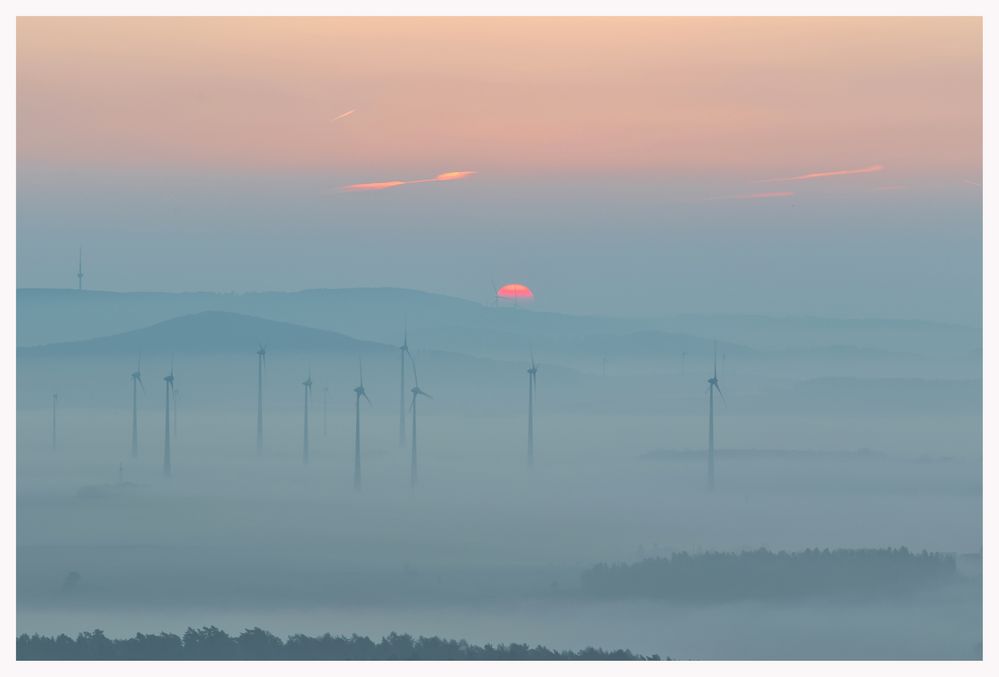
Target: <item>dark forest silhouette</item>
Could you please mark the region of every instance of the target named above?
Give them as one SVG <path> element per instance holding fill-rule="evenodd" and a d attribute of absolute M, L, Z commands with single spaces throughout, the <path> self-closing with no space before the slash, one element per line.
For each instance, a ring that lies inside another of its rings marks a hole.
<path fill-rule="evenodd" d="M 958 577 L 955 558 L 950 555 L 924 552 L 916 554 L 905 548 L 886 549 L 810 549 L 792 553 L 762 549 L 737 553 L 710 552 L 701 554 L 677 553 L 669 557 L 647 559 L 631 564 L 598 565 L 584 572 L 581 581 L 583 594 L 611 597 L 649 597 L 698 602 L 748 599 L 771 600 L 817 597 L 879 596 L 910 592 L 920 587 L 956 581 Z"/>
<path fill-rule="evenodd" d="M 198 629 L 189 628 L 182 636 L 165 632 L 157 635 L 138 633 L 130 639 L 110 639 L 100 630 L 80 633 L 75 640 L 64 634 L 55 637 L 21 634 L 17 639 L 17 660 L 660 660 L 659 655 L 641 656 L 626 650 L 607 651 L 600 649 L 588 648 L 578 651 L 558 651 L 539 646 L 531 647 L 525 644 L 472 646 L 463 640 L 448 640 L 436 637 L 415 637 L 393 633 L 376 642 L 363 636 L 334 636 L 328 633 L 317 637 L 295 634 L 286 641 L 260 628 L 247 629 L 237 636 L 231 636 L 215 626 Z"/>

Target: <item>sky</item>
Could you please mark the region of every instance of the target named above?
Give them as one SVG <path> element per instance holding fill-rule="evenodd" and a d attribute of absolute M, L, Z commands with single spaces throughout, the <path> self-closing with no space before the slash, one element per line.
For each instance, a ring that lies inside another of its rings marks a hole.
<path fill-rule="evenodd" d="M 84 247 L 86 286 L 99 289 L 237 291 L 352 286 L 403 286 L 488 301 L 496 284 L 525 283 L 534 290 L 539 309 L 591 314 L 660 315 L 685 312 L 916 318 L 981 325 L 982 21 L 970 18 L 18 18 L 17 27 L 18 286 L 75 287 L 77 248 Z"/>

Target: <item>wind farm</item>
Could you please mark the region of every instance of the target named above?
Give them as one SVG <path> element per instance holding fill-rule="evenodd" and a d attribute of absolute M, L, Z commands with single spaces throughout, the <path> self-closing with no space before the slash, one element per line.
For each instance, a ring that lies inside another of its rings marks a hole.
<path fill-rule="evenodd" d="M 983 228 L 981 19 L 973 17 L 20 17 L 17 22 L 17 193 L 13 451 L 16 651 L 19 659 L 188 660 L 270 660 L 576 659 L 981 661 L 986 650 L 984 576 L 987 404 Z"/>
<path fill-rule="evenodd" d="M 834 543 L 840 517 L 799 499 L 801 490 L 819 494 L 850 516 L 882 501 L 881 485 L 903 501 L 909 486 L 923 486 L 948 528 L 937 546 L 928 538 L 910 544 L 966 552 L 974 551 L 974 527 L 958 526 L 975 500 L 972 464 L 950 460 L 941 475 L 907 454 L 933 454 L 944 438 L 974 447 L 963 418 L 978 405 L 975 380 L 952 381 L 955 365 L 971 380 L 974 364 L 942 363 L 936 386 L 897 378 L 897 369 L 926 370 L 933 362 L 924 356 L 887 365 L 882 350 L 886 327 L 848 328 L 859 348 L 846 358 L 807 347 L 813 334 L 801 333 L 799 347 L 762 349 L 751 341 L 757 329 L 731 322 L 723 340 L 688 334 L 673 339 L 667 330 L 606 318 L 580 329 L 580 320 L 532 309 L 485 305 L 481 314 L 455 302 L 442 333 L 420 311 L 451 300 L 387 292 L 356 292 L 384 314 L 398 295 L 407 300 L 408 327 L 400 344 L 391 326 L 358 324 L 357 336 L 222 310 L 201 311 L 94 338 L 19 348 L 19 402 L 49 397 L 52 440 L 41 453 L 26 442 L 19 452 L 24 487 L 53 472 L 55 458 L 101 475 L 116 467 L 131 481 L 69 489 L 84 512 L 126 501 L 144 515 L 156 502 L 197 501 L 214 511 L 185 534 L 165 524 L 162 538 L 186 540 L 212 534 L 225 553 L 258 542 L 302 549 L 318 563 L 304 567 L 298 584 L 280 584 L 286 599 L 298 599 L 320 581 L 324 553 L 355 544 L 331 566 L 344 577 L 357 566 L 371 569 L 351 586 L 336 584 L 323 599 L 332 606 L 353 598 L 351 588 L 413 610 L 431 598 L 452 600 L 472 624 L 497 622 L 478 595 L 491 586 L 522 595 L 517 563 L 532 549 L 552 564 L 543 587 L 572 588 L 571 561 L 595 561 L 645 548 L 723 523 L 737 536 L 720 532 L 706 547 L 765 540 L 774 513 L 794 504 L 802 515 L 785 534 L 786 547 L 810 547 L 817 539 Z M 417 562 L 421 571 L 460 570 L 469 587 L 434 584 L 427 575 L 380 573 L 388 560 Z M 399 412 L 370 395 L 405 387 L 406 449 L 398 449 Z M 92 425 L 103 411 L 130 416 L 124 446 Z M 900 517 L 866 522 L 861 532 L 868 542 L 886 541 L 909 521 Z M 176 455 L 176 359 L 184 363 L 184 454 Z M 259 583 L 290 565 L 269 554 L 245 573 Z M 237 593 L 227 573 L 207 567 L 218 605 Z M 150 472 L 148 449 L 156 442 L 155 410 L 162 419 L 163 455 L 159 473 Z M 317 382 L 323 384 L 323 436 L 314 435 L 313 396 Z M 481 535 L 505 529 L 516 523 L 524 540 L 503 545 Z M 133 360 L 128 393 L 110 379 L 123 359 Z M 149 369 L 166 374 L 160 396 L 142 393 Z M 263 530 L 232 529 L 230 509 L 250 516 Z M 294 529 L 275 522 L 274 509 L 297 504 Z M 793 447 L 793 439 L 810 439 L 821 425 L 825 448 Z M 510 350 L 483 339 L 505 323 Z M 879 449 L 870 434 L 898 441 L 908 452 Z M 60 454 L 52 454 L 56 420 L 54 389 L 59 391 Z M 25 600 L 45 581 L 40 574 L 24 575 Z M 939 328 L 902 325 L 886 331 L 907 331 L 918 346 L 920 333 Z M 608 520 L 620 525 L 594 541 L 591 526 Z M 740 356 L 737 369 L 722 370 L 721 354 Z M 247 453 L 261 438 L 267 420 L 266 454 Z M 154 572 L 161 568 L 137 553 L 129 560 Z M 458 557 L 441 555 L 470 542 L 480 543 Z M 245 355 L 257 353 L 257 371 L 247 374 Z M 948 330 L 954 347 L 974 336 Z M 606 626 L 580 617 L 582 632 Z M 135 591 L 122 571 L 115 587 Z M 148 530 L 134 525 L 129 539 L 145 538 Z M 536 388 L 540 371 L 546 377 L 543 399 Z M 693 526 L 680 517 L 693 509 L 698 515 Z M 183 569 L 159 575 L 180 582 Z M 829 380 L 830 369 L 856 376 Z M 419 334 L 420 352 L 412 352 L 410 337 Z M 87 577 L 97 584 L 104 578 L 88 567 Z M 29 408 L 19 428 L 31 430 Z M 531 630 L 557 642 L 537 623 Z M 444 622 L 433 631 L 460 631 Z M 566 503 L 553 511 L 552 496 Z M 726 402 L 723 426 L 718 407 Z"/>

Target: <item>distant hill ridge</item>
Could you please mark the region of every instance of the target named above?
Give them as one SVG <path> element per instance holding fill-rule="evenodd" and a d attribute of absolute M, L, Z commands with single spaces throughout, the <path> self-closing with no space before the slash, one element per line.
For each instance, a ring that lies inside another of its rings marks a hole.
<path fill-rule="evenodd" d="M 390 345 L 356 339 L 340 333 L 323 330 L 236 313 L 219 311 L 204 311 L 163 321 L 144 328 L 104 337 L 72 342 L 57 343 L 19 349 L 19 353 L 30 356 L 52 355 L 146 353 L 202 353 L 252 351 L 261 345 L 287 352 L 292 351 L 312 352 L 387 353 L 395 348 Z"/>

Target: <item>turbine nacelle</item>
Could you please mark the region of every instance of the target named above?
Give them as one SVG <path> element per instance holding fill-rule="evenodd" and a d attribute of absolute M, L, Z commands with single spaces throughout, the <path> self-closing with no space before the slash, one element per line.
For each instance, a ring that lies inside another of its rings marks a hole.
<path fill-rule="evenodd" d="M 359 402 L 361 397 L 368 401 L 369 405 L 371 404 L 371 400 L 367 395 L 363 385 L 354 388 L 354 391 Z"/>

